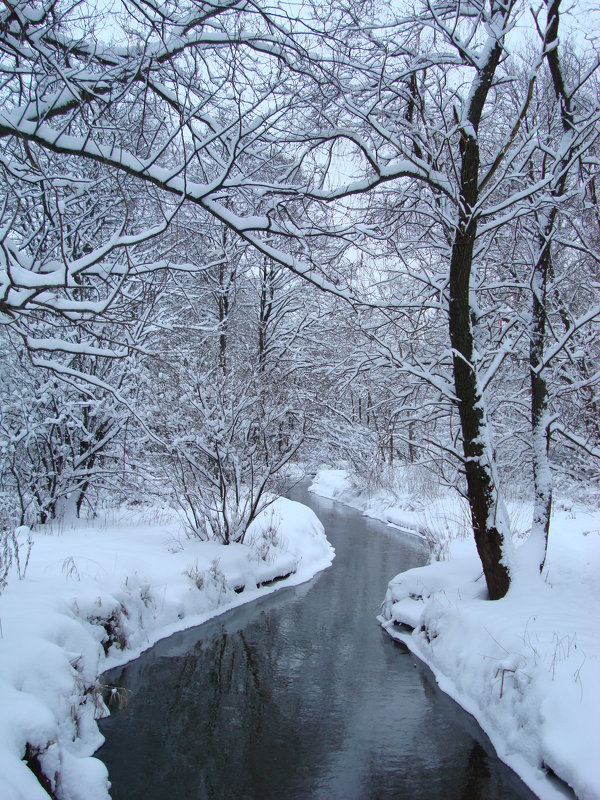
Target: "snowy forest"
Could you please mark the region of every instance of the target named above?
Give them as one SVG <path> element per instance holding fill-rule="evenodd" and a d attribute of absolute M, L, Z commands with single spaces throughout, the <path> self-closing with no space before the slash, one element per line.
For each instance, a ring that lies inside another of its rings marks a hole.
<path fill-rule="evenodd" d="M 415 491 L 441 486 L 463 498 L 490 600 L 505 598 L 520 565 L 534 581 L 545 567 L 555 492 L 590 497 L 600 478 L 600 19 L 585 3 L 472 0 L 255 2 L 251 0 L 121 0 L 113 3 L 64 0 L 4 0 L 0 12 L 0 167 L 3 190 L 0 200 L 0 593 L 14 570 L 24 575 L 32 544 L 17 533 L 59 522 L 66 517 L 93 518 L 109 503 L 174 508 L 192 540 L 243 544 L 251 527 L 298 470 L 313 474 L 322 465 L 344 467 L 371 490 L 395 491 L 400 475 L 411 474 Z M 508 499 L 517 496 L 531 504 L 528 542 L 516 558 Z"/>

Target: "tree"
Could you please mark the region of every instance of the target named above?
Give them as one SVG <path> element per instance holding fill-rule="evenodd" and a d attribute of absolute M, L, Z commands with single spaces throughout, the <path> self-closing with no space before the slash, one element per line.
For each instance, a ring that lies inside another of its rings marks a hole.
<path fill-rule="evenodd" d="M 529 335 L 536 494 L 544 508 L 536 513 L 536 525 L 544 526 L 549 518 L 549 490 L 542 483 L 547 394 L 543 382 L 546 303 L 544 281 L 545 260 L 552 245 L 554 220 L 563 198 L 568 172 L 592 147 L 599 127 L 597 102 L 571 119 L 564 89 L 557 89 L 564 125 L 570 125 L 571 142 L 546 154 L 547 171 L 533 178 L 530 169 L 532 154 L 543 149 L 527 122 L 533 88 L 547 62 L 555 87 L 560 77 L 556 57 L 559 3 L 549 4 L 545 30 L 540 30 L 541 44 L 529 65 L 529 77 L 508 117 L 491 113 L 505 87 L 518 85 L 510 33 L 518 12 L 515 4 L 490 3 L 429 5 L 421 14 L 374 25 L 361 44 L 362 82 L 355 74 L 343 87 L 345 119 L 353 119 L 356 133 L 351 139 L 356 156 L 362 161 L 368 177 L 313 195 L 325 199 L 369 192 L 378 187 L 387 198 L 379 201 L 399 222 L 403 246 L 409 249 L 409 270 L 414 273 L 419 253 L 428 246 L 439 271 L 433 281 L 447 310 L 454 398 L 459 413 L 463 453 L 462 460 L 475 537 L 491 599 L 502 597 L 508 590 L 513 559 L 507 518 L 501 495 L 485 390 L 505 355 L 491 350 L 500 340 L 489 338 L 486 327 L 491 311 L 480 306 L 480 300 L 490 291 L 484 278 L 492 251 L 524 215 L 544 214 L 544 228 L 531 284 L 534 310 Z M 578 327 L 598 316 L 594 306 L 576 322 Z M 421 370 L 423 377 L 435 386 L 436 375 Z M 590 75 L 584 67 L 581 83 Z M 340 85 L 347 78 L 341 68 Z M 335 138 L 351 138 L 339 131 Z"/>
<path fill-rule="evenodd" d="M 235 279 L 227 285 L 227 317 L 223 317 L 223 263 L 228 264 L 226 253 L 216 266 L 195 275 L 177 275 L 162 294 L 160 305 L 162 328 L 152 344 L 154 356 L 147 364 L 141 401 L 144 426 L 151 435 L 148 448 L 154 457 L 148 468 L 156 483 L 171 488 L 170 499 L 183 515 L 190 533 L 203 539 L 215 539 L 225 544 L 243 541 L 249 525 L 283 485 L 281 471 L 298 450 L 304 435 L 304 410 L 292 391 L 291 372 L 285 373 L 285 361 L 272 363 L 274 354 L 285 351 L 292 361 L 293 337 L 303 325 L 290 327 L 284 319 L 294 311 L 278 293 L 283 286 L 270 270 L 256 272 L 254 260 L 245 258 L 227 273 Z M 265 275 L 270 282 L 268 288 L 255 290 Z M 216 237 L 225 244 L 227 238 Z"/>
<path fill-rule="evenodd" d="M 12 515 L 20 524 L 49 521 L 57 517 L 61 509 L 71 505 L 79 517 L 85 502 L 94 511 L 99 489 L 115 486 L 115 473 L 119 472 L 121 484 L 127 471 L 126 432 L 135 410 L 136 395 L 139 388 L 138 373 L 147 355 L 143 349 L 144 342 L 153 330 L 151 286 L 147 285 L 137 297 L 130 284 L 127 293 L 121 293 L 111 308 L 111 314 L 75 325 L 47 320 L 43 314 L 29 314 L 17 324 L 0 330 L 2 353 L 0 363 L 1 387 L 0 441 L 2 448 L 2 469 L 0 483 L 4 492 L 16 499 L 18 507 Z"/>

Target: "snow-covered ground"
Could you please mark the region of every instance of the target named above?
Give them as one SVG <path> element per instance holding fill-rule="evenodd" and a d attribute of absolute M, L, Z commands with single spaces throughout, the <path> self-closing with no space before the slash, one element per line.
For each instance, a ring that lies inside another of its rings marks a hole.
<path fill-rule="evenodd" d="M 426 524 L 432 525 L 431 540 L 437 540 L 436 553 L 443 559 L 398 575 L 390 582 L 380 619 L 384 628 L 430 666 L 441 688 L 476 718 L 491 739 L 500 758 L 513 768 L 540 798 L 552 799 L 566 796 L 560 784 L 547 779 L 553 771 L 584 800 L 600 799 L 600 544 L 600 511 L 596 508 L 556 501 L 551 526 L 546 566 L 541 577 L 518 575 L 504 600 L 488 602 L 481 566 L 471 536 L 465 536 L 464 506 L 454 497 L 436 497 L 425 503 L 410 497 L 360 491 L 343 470 L 322 470 L 310 490 L 361 509 L 366 514 L 425 536 Z M 530 509 L 513 502 L 510 513 L 522 524 L 530 514 Z"/>
<path fill-rule="evenodd" d="M 105 800 L 109 797 L 106 767 L 92 755 L 103 741 L 94 719 L 107 712 L 98 678 L 104 670 L 130 660 L 161 638 L 204 621 L 224 611 L 282 587 L 299 584 L 331 564 L 334 553 L 315 514 L 304 505 L 280 498 L 252 526 L 243 545 L 226 546 L 186 539 L 176 517 L 116 515 L 100 524 L 80 522 L 34 533 L 30 562 L 23 581 L 13 574 L 0 600 L 0 799 L 5 800 L 35 800 L 49 797 L 23 759 L 27 758 L 35 770 L 39 764 L 50 779 L 49 787 L 63 800 Z M 268 582 L 289 576 L 274 584 Z"/>

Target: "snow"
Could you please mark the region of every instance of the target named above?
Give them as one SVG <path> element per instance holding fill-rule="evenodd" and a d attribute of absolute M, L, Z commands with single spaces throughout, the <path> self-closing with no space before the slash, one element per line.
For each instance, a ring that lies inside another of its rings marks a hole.
<path fill-rule="evenodd" d="M 105 766 L 92 755 L 103 741 L 95 720 L 107 713 L 98 677 L 106 669 L 129 661 L 164 636 L 201 623 L 218 614 L 286 586 L 297 585 L 331 564 L 334 553 L 314 512 L 300 504 L 279 497 L 250 527 L 245 543 L 227 546 L 185 538 L 177 518 L 157 510 L 151 518 L 141 512 L 115 515 L 102 521 L 77 521 L 59 528 L 34 531 L 30 561 L 24 580 L 12 573 L 0 601 L 0 797 L 4 800 L 35 800 L 49 797 L 24 762 L 26 747 L 35 755 L 61 800 L 107 800 L 110 794 Z M 274 585 L 267 582 L 283 578 Z"/>
<path fill-rule="evenodd" d="M 460 528 L 465 533 L 466 506 L 444 496 L 434 496 L 427 492 L 415 492 L 405 486 L 402 490 L 399 486 L 393 493 L 384 489 L 377 491 L 367 490 L 346 471 L 325 468 L 318 471 L 309 489 L 313 493 L 342 503 L 360 511 L 366 516 L 378 520 L 417 537 L 421 538 L 428 547 L 438 554 L 446 547 L 451 534 L 451 526 L 455 535 Z M 416 499 L 419 494 L 423 494 L 422 499 Z"/>
<path fill-rule="evenodd" d="M 570 796 L 564 785 L 550 777 L 553 772 L 583 800 L 600 799 L 600 680 L 600 586 L 597 579 L 600 567 L 600 511 L 570 502 L 556 503 L 550 527 L 548 556 L 542 576 L 528 566 L 529 558 L 522 534 L 516 537 L 516 559 L 510 592 L 501 601 L 489 601 L 474 542 L 455 526 L 462 513 L 458 499 L 436 497 L 422 504 L 421 512 L 407 507 L 408 495 L 362 492 L 344 471 L 321 470 L 310 490 L 362 509 L 370 516 L 420 526 L 426 506 L 436 509 L 436 520 L 446 507 L 447 519 L 457 538 L 449 538 L 436 550 L 444 559 L 401 573 L 390 581 L 379 620 L 384 628 L 394 639 L 402 642 L 430 667 L 440 687 L 476 718 L 491 740 L 500 758 L 517 773 L 542 800 Z M 531 520 L 531 508 L 514 503 L 509 508 L 512 519 Z"/>

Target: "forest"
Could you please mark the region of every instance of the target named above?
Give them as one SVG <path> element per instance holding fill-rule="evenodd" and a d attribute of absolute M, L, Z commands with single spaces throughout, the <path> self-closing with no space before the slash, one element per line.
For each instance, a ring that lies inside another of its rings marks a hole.
<path fill-rule="evenodd" d="M 430 667 L 441 688 L 478 719 L 499 755 L 542 798 L 564 797 L 552 782 L 557 776 L 582 798 L 598 799 L 596 756 L 600 643 L 595 631 L 600 447 L 600 13 L 588 0 L 335 0 L 4 0 L 0 6 L 0 704 L 0 792 L 14 799 L 107 800 L 110 788 L 107 769 L 93 755 L 103 741 L 96 723 L 122 689 L 102 684 L 100 673 L 134 658 L 159 640 L 271 591 L 276 580 L 295 587 L 331 566 L 335 552 L 316 513 L 285 497 L 299 476 L 313 476 L 312 492 L 345 502 L 425 541 L 430 555 L 378 567 L 391 580 L 378 619 L 384 629 Z M 364 575 L 336 583 L 358 597 L 372 573 L 365 556 Z M 280 657 L 250 671 L 276 681 Z M 244 639 L 233 648 L 236 669 L 253 652 Z M 383 546 L 364 534 L 362 542 L 375 559 Z M 319 689 L 307 672 L 305 696 Z M 128 509 L 116 528 L 112 508 Z M 323 618 L 332 617 L 333 604 L 323 599 Z"/>

